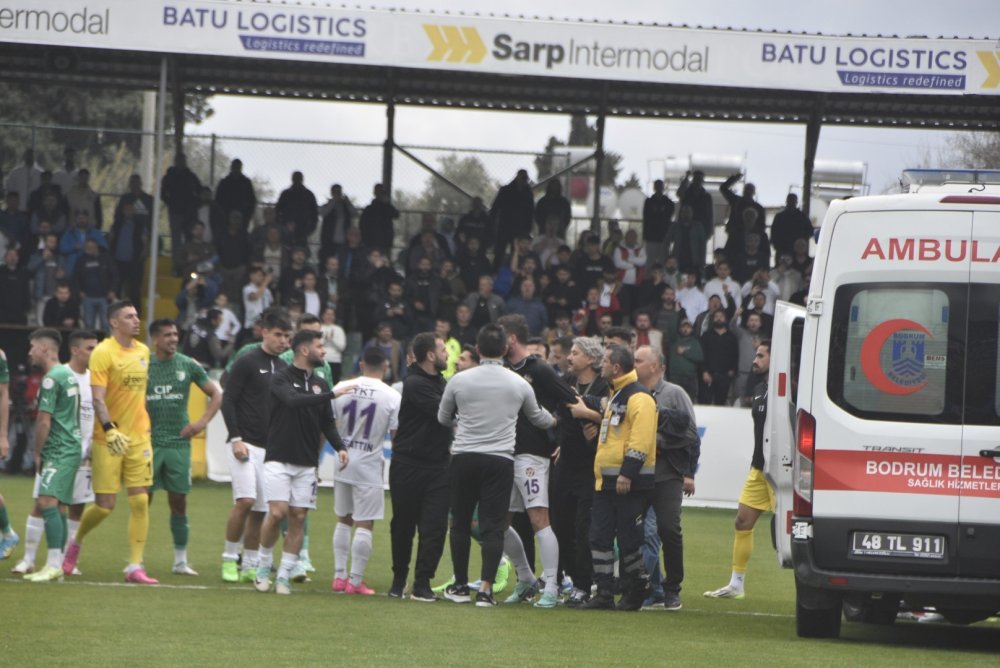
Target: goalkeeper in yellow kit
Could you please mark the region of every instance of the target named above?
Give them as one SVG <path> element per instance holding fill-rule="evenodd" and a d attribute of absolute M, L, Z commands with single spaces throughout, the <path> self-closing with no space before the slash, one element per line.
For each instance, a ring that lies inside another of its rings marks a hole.
<path fill-rule="evenodd" d="M 158 584 L 156 580 L 147 575 L 142 565 L 149 524 L 148 507 L 148 489 L 153 483 L 150 421 L 145 405 L 150 353 L 148 347 L 136 339 L 140 332 L 140 321 L 135 305 L 126 301 L 119 301 L 110 305 L 108 312 L 110 335 L 96 347 L 90 359 L 90 367 L 95 415 L 95 433 L 92 454 L 93 482 L 96 502 L 85 511 L 76 535 L 68 544 L 63 565 L 64 572 L 71 572 L 76 565 L 84 538 L 112 513 L 122 482 L 126 488 L 130 512 L 128 527 L 130 552 L 125 581 L 138 584 Z"/>

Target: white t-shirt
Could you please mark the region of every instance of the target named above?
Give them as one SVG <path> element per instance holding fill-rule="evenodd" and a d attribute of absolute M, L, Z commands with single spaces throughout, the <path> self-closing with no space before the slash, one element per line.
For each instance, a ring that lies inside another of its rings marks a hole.
<path fill-rule="evenodd" d="M 82 373 L 78 373 L 70 368 L 77 382 L 79 388 L 80 410 L 80 424 L 82 455 L 83 461 L 89 458 L 93 438 L 95 419 L 92 390 L 89 369 Z"/>
<path fill-rule="evenodd" d="M 264 289 L 260 298 L 255 301 L 250 301 L 250 295 L 254 294 L 259 288 L 251 282 L 243 287 L 244 317 L 244 327 L 251 328 L 256 320 L 262 312 L 271 306 L 273 302 L 273 296 L 269 289 Z"/>
<path fill-rule="evenodd" d="M 226 343 L 234 340 L 238 335 L 241 329 L 241 324 L 235 314 L 228 308 L 222 308 L 222 320 L 219 326 L 216 330 L 216 336 L 221 342 Z"/>
<path fill-rule="evenodd" d="M 339 432 L 348 450 L 349 464 L 345 469 L 336 471 L 336 480 L 357 485 L 383 485 L 383 450 L 386 434 L 397 429 L 401 394 L 380 380 L 363 377 L 339 383 L 337 388 L 347 383 L 357 383 L 353 392 L 339 397 L 334 401 L 334 411 Z"/>

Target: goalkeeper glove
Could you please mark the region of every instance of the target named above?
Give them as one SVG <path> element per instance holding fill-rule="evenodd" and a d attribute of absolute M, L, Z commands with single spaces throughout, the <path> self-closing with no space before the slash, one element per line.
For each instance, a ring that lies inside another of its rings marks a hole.
<path fill-rule="evenodd" d="M 104 425 L 106 442 L 110 452 L 116 456 L 122 456 L 126 454 L 130 441 L 129 437 L 119 431 L 115 423 L 109 422 Z"/>

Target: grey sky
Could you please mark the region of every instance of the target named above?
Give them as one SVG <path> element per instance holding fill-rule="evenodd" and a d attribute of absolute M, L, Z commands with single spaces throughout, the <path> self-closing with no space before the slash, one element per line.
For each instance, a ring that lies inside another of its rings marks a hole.
<path fill-rule="evenodd" d="M 877 2 L 853 0 L 831 2 L 772 0 L 765 2 L 678 2 L 674 0 L 629 0 L 612 4 L 604 0 L 578 0 L 573 3 L 527 0 L 447 2 L 420 0 L 406 3 L 407 10 L 508 14 L 515 17 L 570 18 L 668 23 L 679 25 L 851 34 L 986 38 L 1000 16 L 996 0 L 968 0 L 957 4 L 926 0 Z M 779 204 L 790 187 L 801 185 L 804 127 L 791 125 L 745 124 L 608 118 L 605 147 L 624 155 L 624 176 L 635 171 L 644 184 L 659 176 L 657 161 L 669 156 L 686 156 L 692 152 L 746 156 L 748 178 L 757 183 L 762 203 Z M 350 141 L 383 142 L 385 129 L 384 107 L 374 105 L 243 98 L 218 96 L 212 101 L 217 115 L 192 131 L 232 135 L 268 136 Z M 540 151 L 551 134 L 565 139 L 569 126 L 568 116 L 529 114 L 397 107 L 397 142 L 471 149 L 482 148 Z M 859 160 L 868 163 L 868 181 L 874 194 L 892 185 L 902 169 L 939 152 L 948 134 L 942 131 L 829 127 L 822 129 L 818 153 L 820 159 Z M 301 167 L 316 195 L 325 194 L 331 181 L 340 181 L 357 202 L 368 202 L 371 183 L 380 176 L 378 151 L 334 152 L 332 158 L 299 153 L 299 166 L 294 151 L 257 149 L 252 152 L 256 159 L 244 157 L 248 172 L 269 177 L 280 190 L 292 168 Z M 396 186 L 418 191 L 423 179 L 419 172 L 397 155 Z M 532 167 L 528 157 L 492 160 L 500 169 L 510 163 L 510 177 L 518 166 Z M 231 154 L 245 152 L 246 143 L 225 146 Z M 376 0 L 374 7 L 393 6 Z"/>

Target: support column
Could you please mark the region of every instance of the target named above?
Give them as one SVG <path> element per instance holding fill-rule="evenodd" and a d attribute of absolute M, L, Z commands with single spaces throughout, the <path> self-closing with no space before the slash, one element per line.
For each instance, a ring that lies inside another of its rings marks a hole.
<path fill-rule="evenodd" d="M 814 165 L 820 134 L 823 103 L 821 98 L 816 101 L 815 108 L 808 121 L 806 127 L 803 186 L 802 191 L 802 211 L 808 218 L 810 211 L 810 205 Z"/>
<path fill-rule="evenodd" d="M 595 171 L 593 201 L 593 213 L 590 227 L 592 232 L 600 234 L 601 176 L 604 164 L 604 144 L 606 109 L 607 91 L 607 84 L 603 84 L 601 102 L 597 120 L 597 132 L 595 152 Z"/>
<path fill-rule="evenodd" d="M 158 112 L 156 118 L 156 129 L 152 176 L 152 181 L 149 187 L 151 192 L 158 193 L 161 174 L 165 136 L 166 98 L 167 80 L 167 57 L 162 57 L 161 63 L 158 104 Z M 145 313 L 141 314 L 148 322 L 152 321 L 156 295 L 159 247 L 159 225 L 162 207 L 161 197 L 154 196 L 151 224 L 148 287 Z"/>
<path fill-rule="evenodd" d="M 183 152 L 185 118 L 184 107 L 184 94 L 180 79 L 179 69 L 175 58 L 171 57 L 169 70 L 171 91 L 172 95 L 172 104 L 174 127 L 174 146 L 175 154 Z"/>
<path fill-rule="evenodd" d="M 383 148 L 382 183 L 391 201 L 393 191 L 392 187 L 393 173 L 393 161 L 395 145 L 394 136 L 394 128 L 395 106 L 394 100 L 390 97 L 387 105 L 386 112 L 387 123 L 386 130 L 386 137 Z"/>

